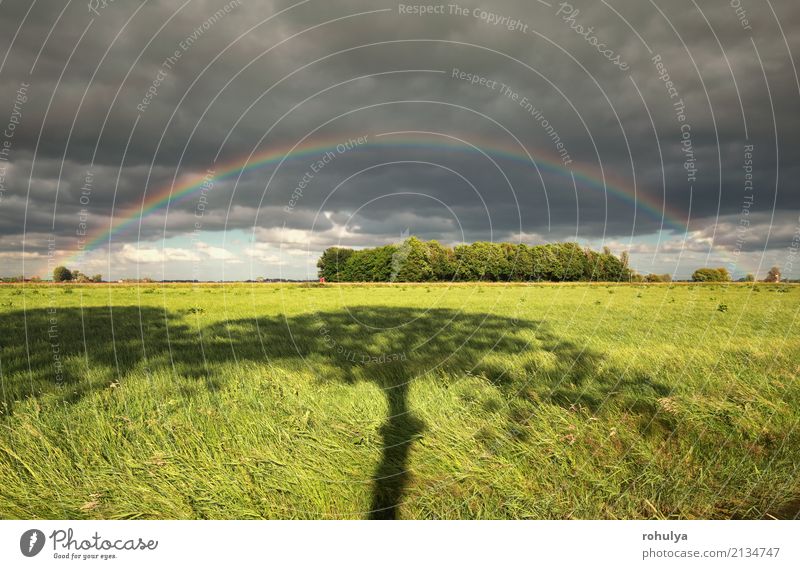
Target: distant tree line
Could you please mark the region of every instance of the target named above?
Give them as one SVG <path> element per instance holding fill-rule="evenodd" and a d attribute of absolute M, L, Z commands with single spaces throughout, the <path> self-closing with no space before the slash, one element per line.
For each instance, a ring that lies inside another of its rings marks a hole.
<path fill-rule="evenodd" d="M 16 275 L 12 276 L 8 276 L 0 277 L 0 282 L 5 283 L 12 283 L 29 282 L 36 283 L 41 282 L 41 278 L 38 276 L 32 276 L 27 278 L 22 275 Z"/>
<path fill-rule="evenodd" d="M 340 247 L 332 247 L 325 250 L 317 263 L 320 278 L 328 282 L 424 282 L 447 281 L 550 281 L 554 282 L 583 281 L 660 283 L 674 280 L 670 274 L 640 274 L 630 268 L 627 251 L 616 257 L 607 246 L 598 252 L 571 242 L 536 245 L 483 242 L 447 247 L 434 240 L 424 241 L 412 236 L 401 243 L 358 250 Z M 731 282 L 733 277 L 725 267 L 696 269 L 690 278 L 694 282 Z M 781 282 L 781 273 L 779 267 L 771 267 L 763 282 Z M 739 280 L 745 282 L 755 282 L 755 276 L 751 273 Z"/>
<path fill-rule="evenodd" d="M 692 275 L 691 279 L 695 282 L 730 282 L 732 278 L 728 270 L 723 267 L 718 268 L 705 268 L 697 269 Z M 779 267 L 774 266 L 769 269 L 763 282 L 770 283 L 774 283 L 781 282 L 781 272 Z M 745 282 L 755 282 L 755 275 L 749 273 L 740 281 Z"/>
<path fill-rule="evenodd" d="M 600 252 L 581 247 L 576 243 L 556 243 L 532 246 L 523 244 L 483 242 L 447 247 L 435 241 L 423 241 L 415 237 L 410 237 L 400 244 L 358 250 L 336 247 L 326 249 L 318 261 L 319 276 L 329 282 L 410 282 L 453 281 L 630 281 L 632 273 L 628 266 L 627 252 L 617 257 L 607 247 Z"/>

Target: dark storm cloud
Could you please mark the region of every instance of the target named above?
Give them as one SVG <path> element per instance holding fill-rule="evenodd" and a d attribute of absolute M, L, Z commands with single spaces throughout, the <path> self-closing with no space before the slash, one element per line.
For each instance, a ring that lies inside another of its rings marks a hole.
<path fill-rule="evenodd" d="M 785 42 L 796 51 L 800 16 L 791 1 L 744 2 L 749 31 L 727 1 L 688 3 L 613 1 L 545 5 L 523 0 L 462 4 L 468 15 L 401 16 L 396 1 L 233 2 L 196 0 L 187 2 L 111 3 L 92 14 L 84 1 L 64 6 L 7 2 L 0 5 L 0 58 L 9 50 L 0 74 L 0 124 L 16 113 L 21 117 L 11 142 L 0 208 L 1 252 L 13 254 L 25 238 L 26 251 L 43 252 L 51 230 L 66 246 L 73 242 L 82 207 L 89 211 L 89 225 L 97 232 L 115 217 L 188 176 L 274 148 L 289 147 L 304 138 L 337 140 L 399 130 L 424 130 L 462 137 L 479 145 L 515 146 L 515 137 L 538 158 L 559 162 L 554 132 L 572 162 L 561 172 L 545 168 L 541 178 L 530 165 L 493 154 L 515 191 L 491 162 L 473 152 L 368 146 L 338 157 L 317 174 L 289 212 L 293 192 L 317 154 L 246 172 L 235 187 L 232 178 L 215 184 L 202 218 L 205 232 L 257 228 L 275 236 L 277 227 L 316 233 L 320 247 L 343 227 L 349 244 L 365 245 L 396 240 L 405 231 L 450 242 L 537 234 L 544 239 L 641 237 L 659 231 L 663 206 L 671 232 L 691 214 L 690 232 L 701 231 L 697 247 L 730 249 L 736 242 L 735 226 L 746 201 L 762 235 L 773 217 L 790 225 L 800 207 L 800 194 L 793 185 L 800 156 L 797 77 Z M 132 230 L 115 236 L 115 244 L 188 234 L 195 227 L 197 196 L 171 204 L 168 219 L 161 210 Z M 696 176 L 687 176 L 681 125 L 687 123 Z M 494 82 L 495 88 L 451 77 L 454 67 Z M 753 191 L 745 187 L 745 145 L 752 145 Z M 766 246 L 779 249 L 794 230 L 781 226 Z M 676 89 L 672 97 L 652 58 L 659 58 Z M 489 23 L 505 16 L 518 19 L 523 31 Z M 81 203 L 81 189 L 89 172 L 93 182 L 90 203 Z M 606 43 L 626 69 L 597 52 L 597 42 Z M 354 173 L 391 160 L 407 163 L 370 169 L 342 184 Z M 683 100 L 685 121 L 679 122 L 674 102 Z M 542 114 L 535 116 L 520 102 L 523 97 Z M 594 180 L 579 175 L 573 188 L 570 167 Z M 29 84 L 21 109 L 17 92 Z M 643 208 L 631 205 L 634 189 Z M 744 249 L 757 250 L 754 239 Z"/>

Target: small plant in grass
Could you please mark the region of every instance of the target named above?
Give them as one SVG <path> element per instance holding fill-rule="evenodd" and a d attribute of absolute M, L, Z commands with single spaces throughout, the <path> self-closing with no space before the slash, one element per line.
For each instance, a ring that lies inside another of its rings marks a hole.
<path fill-rule="evenodd" d="M 188 312 L 192 314 L 201 314 L 205 312 L 204 308 L 200 307 L 192 307 L 188 309 Z"/>
<path fill-rule="evenodd" d="M 728 307 L 727 305 L 723 303 L 719 303 L 716 310 L 720 312 L 724 313 L 728 311 Z"/>

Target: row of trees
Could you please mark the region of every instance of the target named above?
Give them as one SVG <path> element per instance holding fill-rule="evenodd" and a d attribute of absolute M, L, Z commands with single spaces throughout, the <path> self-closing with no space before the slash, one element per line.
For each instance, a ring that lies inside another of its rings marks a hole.
<path fill-rule="evenodd" d="M 672 282 L 670 274 L 655 274 L 641 275 L 630 269 L 627 251 L 617 257 L 606 246 L 600 253 L 571 242 L 531 246 L 523 244 L 480 242 L 449 248 L 436 241 L 423 241 L 413 236 L 398 244 L 359 250 L 337 247 L 327 248 L 318 261 L 319 276 L 329 282 L 403 282 L 458 281 L 535 281 Z M 726 267 L 696 269 L 690 279 L 695 282 L 729 282 L 733 279 Z M 780 282 L 781 275 L 779 267 L 772 267 L 763 282 Z M 748 274 L 742 281 L 755 282 L 754 275 Z"/>
<path fill-rule="evenodd" d="M 57 266 L 53 272 L 53 278 L 54 282 L 102 282 L 102 275 L 98 274 L 90 277 L 82 273 L 78 270 L 70 270 L 64 266 Z"/>
<path fill-rule="evenodd" d="M 410 237 L 400 244 L 359 250 L 337 247 L 326 249 L 318 261 L 319 276 L 329 282 L 395 282 L 462 281 L 629 281 L 632 274 L 628 266 L 627 252 L 617 257 L 607 248 L 600 252 L 582 248 L 576 243 L 559 243 L 531 246 L 523 244 L 480 242 L 449 248 L 435 241 L 423 241 L 415 237 Z"/>
<path fill-rule="evenodd" d="M 29 282 L 36 283 L 41 282 L 41 277 L 37 276 L 32 276 L 27 278 L 22 275 L 16 275 L 10 276 L 0 277 L 0 283 L 14 283 Z"/>
<path fill-rule="evenodd" d="M 692 281 L 697 282 L 730 282 L 732 278 L 728 270 L 723 267 L 718 268 L 705 268 L 697 269 L 692 275 Z M 763 282 L 772 283 L 776 283 L 781 281 L 781 272 L 779 267 L 773 266 L 768 272 Z M 752 273 L 748 273 L 742 280 L 745 282 L 755 282 L 755 277 Z"/>

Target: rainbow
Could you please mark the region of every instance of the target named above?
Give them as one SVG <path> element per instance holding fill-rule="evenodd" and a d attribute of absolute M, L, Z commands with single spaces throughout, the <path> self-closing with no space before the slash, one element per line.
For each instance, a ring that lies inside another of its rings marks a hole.
<path fill-rule="evenodd" d="M 391 136 L 369 136 L 368 144 L 355 146 L 353 151 L 378 148 L 403 148 L 441 150 L 455 150 L 477 154 L 483 152 L 488 155 L 532 165 L 530 156 L 534 156 L 535 163 L 539 170 L 553 173 L 580 181 L 588 187 L 617 197 L 641 209 L 668 228 L 679 233 L 685 233 L 688 220 L 686 214 L 670 208 L 664 203 L 637 191 L 617 178 L 587 165 L 575 163 L 568 167 L 563 165 L 561 158 L 557 154 L 538 151 L 529 153 L 524 149 L 495 141 L 471 139 L 468 147 L 454 137 L 444 136 L 435 137 L 411 133 L 390 133 Z M 112 242 L 113 237 L 132 227 L 146 217 L 175 203 L 201 191 L 208 184 L 239 177 L 246 172 L 274 165 L 283 161 L 317 157 L 329 151 L 333 151 L 348 138 L 336 137 L 305 142 L 300 145 L 273 147 L 244 159 L 236 159 L 209 169 L 206 173 L 186 176 L 178 182 L 164 186 L 142 201 L 140 205 L 135 205 L 116 213 L 109 224 L 86 236 L 79 250 L 72 253 L 68 259 L 75 261 L 84 254 Z"/>

